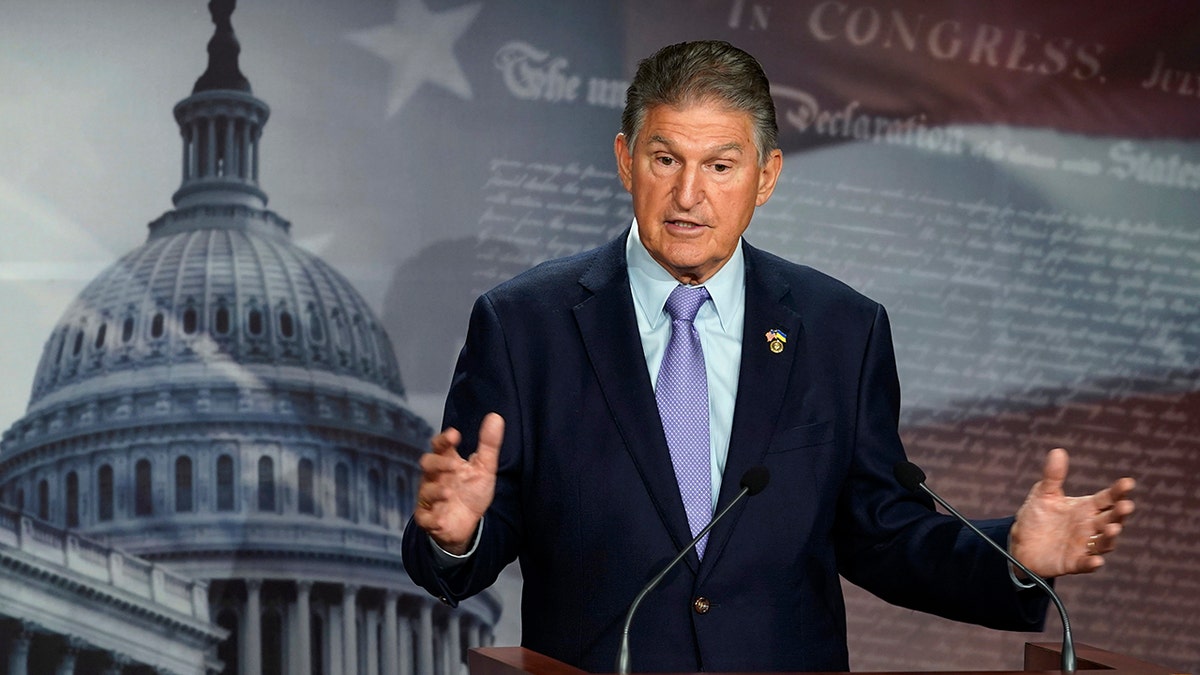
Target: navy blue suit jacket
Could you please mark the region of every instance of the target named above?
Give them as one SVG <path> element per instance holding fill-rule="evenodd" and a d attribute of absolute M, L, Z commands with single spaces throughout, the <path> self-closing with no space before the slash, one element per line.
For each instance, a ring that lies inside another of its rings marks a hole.
<path fill-rule="evenodd" d="M 712 531 L 703 562 L 692 552 L 642 604 L 630 631 L 632 662 L 636 671 L 847 671 L 844 606 L 838 573 L 892 603 L 966 621 L 1012 630 L 1039 630 L 1047 606 L 1040 593 L 1014 590 L 1002 559 L 958 524 L 895 484 L 891 469 L 905 457 L 897 429 L 900 397 L 889 324 L 883 307 L 826 275 L 747 246 L 745 327 L 736 407 L 718 509 L 735 497 L 742 474 L 754 464 L 768 467 L 771 482 L 761 494 L 743 501 Z M 523 578 L 522 645 L 591 671 L 612 671 L 624 615 L 635 594 L 691 539 L 643 356 L 620 238 L 594 251 L 539 266 L 483 295 L 476 303 L 446 405 L 445 423 L 464 433 L 463 454 L 472 450 L 480 421 L 488 411 L 498 411 L 507 421 L 494 502 L 485 517 L 478 550 L 469 563 L 448 573 L 437 570 L 425 534 L 411 524 L 405 534 L 404 564 L 415 582 L 452 603 L 487 588 L 507 563 L 519 557 Z M 772 353 L 764 334 L 774 328 L 788 335 L 783 353 Z M 995 540 L 1004 542 L 1012 519 L 983 523 Z M 707 613 L 694 610 L 695 599 L 707 599 Z"/>

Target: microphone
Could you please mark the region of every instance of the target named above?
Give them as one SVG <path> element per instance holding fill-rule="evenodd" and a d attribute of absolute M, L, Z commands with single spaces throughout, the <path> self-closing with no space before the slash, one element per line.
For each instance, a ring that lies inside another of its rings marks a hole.
<path fill-rule="evenodd" d="M 1061 655 L 1061 670 L 1067 674 L 1076 671 L 1076 659 L 1072 634 L 1066 608 L 1051 586 L 1040 576 L 1030 570 L 989 537 L 942 498 L 925 485 L 926 475 L 919 467 L 907 460 L 895 464 L 893 471 L 895 477 L 901 486 L 912 492 L 923 491 L 931 497 L 947 511 L 999 552 L 1011 563 L 1023 572 L 1050 597 L 1058 610 L 1063 628 Z"/>
<path fill-rule="evenodd" d="M 646 584 L 635 598 L 626 614 L 621 641 L 616 663 L 616 672 L 620 675 L 627 675 L 630 671 L 629 634 L 633 617 L 644 597 L 659 584 L 666 575 L 715 525 L 727 513 L 745 496 L 754 496 L 763 490 L 769 482 L 769 472 L 765 466 L 753 466 L 745 472 L 740 481 L 741 490 L 727 506 L 714 516 L 710 522 L 696 535 L 694 539 L 675 556 L 659 573 Z"/>

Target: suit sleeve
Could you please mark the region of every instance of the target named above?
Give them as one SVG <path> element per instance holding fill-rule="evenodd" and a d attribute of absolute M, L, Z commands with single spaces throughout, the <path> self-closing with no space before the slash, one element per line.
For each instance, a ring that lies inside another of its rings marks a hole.
<path fill-rule="evenodd" d="M 1005 558 L 951 516 L 937 514 L 927 496 L 914 494 L 899 486 L 893 475 L 893 466 L 906 458 L 898 433 L 900 394 L 889 322 L 885 310 L 879 306 L 863 354 L 851 466 L 839 504 L 836 540 L 839 570 L 849 580 L 893 604 L 998 629 L 1026 631 L 1042 630 L 1048 601 L 1040 589 L 1021 590 L 1012 583 Z M 995 541 L 1005 547 L 1012 518 L 975 522 Z"/>
<path fill-rule="evenodd" d="M 505 433 L 500 453 L 495 496 L 484 518 L 478 546 L 469 560 L 450 569 L 439 566 L 427 534 L 410 520 L 404 532 L 402 554 L 405 568 L 413 581 L 451 606 L 489 587 L 505 567 L 516 558 L 521 540 L 521 528 L 519 491 L 521 466 L 522 426 L 515 383 L 503 327 L 492 302 L 486 294 L 477 300 L 472 311 L 466 341 L 458 360 L 445 407 L 443 427 L 455 427 L 463 435 L 459 450 L 465 458 L 476 448 L 480 423 L 489 412 L 498 412 L 505 420 Z"/>

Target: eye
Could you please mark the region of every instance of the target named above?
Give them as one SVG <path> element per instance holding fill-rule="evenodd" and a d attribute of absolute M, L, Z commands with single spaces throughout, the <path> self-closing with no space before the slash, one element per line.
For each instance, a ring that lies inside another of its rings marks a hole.
<path fill-rule="evenodd" d="M 713 165 L 713 170 L 717 173 L 725 173 L 731 170 L 732 166 L 725 164 L 718 163 Z"/>
<path fill-rule="evenodd" d="M 655 157 L 655 161 L 662 166 L 667 167 L 674 165 L 675 161 L 672 157 L 664 155 L 659 156 Z"/>

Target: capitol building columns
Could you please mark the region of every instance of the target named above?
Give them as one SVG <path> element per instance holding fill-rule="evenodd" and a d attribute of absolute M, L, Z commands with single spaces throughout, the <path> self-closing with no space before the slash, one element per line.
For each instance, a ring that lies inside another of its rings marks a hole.
<path fill-rule="evenodd" d="M 226 580 L 210 587 L 206 603 L 228 637 L 226 643 L 207 658 L 193 658 L 192 663 L 205 665 L 192 668 L 171 664 L 160 672 L 214 675 L 219 672 L 234 672 L 244 675 L 460 675 L 466 672 L 466 652 L 471 648 L 490 644 L 490 631 L 500 607 L 493 598 L 473 599 L 454 610 L 413 589 L 318 581 L 263 578 L 252 573 L 239 580 Z M 24 620 L 0 619 L 0 672 L 13 675 L 95 673 L 114 675 L 145 672 L 144 665 L 155 661 L 144 654 L 133 660 L 119 650 L 99 645 L 96 640 Z M 214 644 L 214 635 L 207 634 L 202 638 Z M 167 647 L 147 643 L 155 651 Z"/>
<path fill-rule="evenodd" d="M 399 639 L 399 649 L 401 654 L 409 657 L 401 659 L 398 671 L 399 675 L 414 675 L 414 664 L 412 656 L 415 652 L 414 651 L 413 626 L 411 617 L 405 615 L 398 615 Z"/>
<path fill-rule="evenodd" d="M 296 598 L 295 611 L 289 615 L 295 617 L 294 629 L 291 634 L 291 657 L 288 663 L 295 664 L 291 671 L 296 675 L 311 675 L 312 671 L 310 659 L 311 650 L 309 646 L 313 636 L 311 618 L 311 594 L 313 583 L 306 581 L 302 581 L 296 584 Z"/>
<path fill-rule="evenodd" d="M 247 675 L 262 675 L 262 667 L 261 620 L 253 620 L 257 617 L 261 617 L 261 581 L 254 579 L 246 581 L 247 600 L 244 615 L 248 618 L 243 623 L 243 641 L 242 668 L 238 671 Z"/>
<path fill-rule="evenodd" d="M 416 640 L 417 672 L 422 673 L 434 673 L 434 665 L 433 621 L 432 616 L 433 600 L 422 597 L 419 604 L 419 610 L 417 624 Z"/>
<path fill-rule="evenodd" d="M 493 602 L 482 603 L 482 613 L 452 609 L 414 591 L 325 582 L 244 579 L 239 588 L 229 587 L 219 592 L 239 592 L 239 651 L 236 664 L 226 664 L 226 668 L 247 675 L 461 675 L 466 672 L 466 651 L 486 644 L 497 607 Z"/>
<path fill-rule="evenodd" d="M 28 662 L 33 633 L 32 625 L 22 622 L 14 633 L 9 646 L 8 673 L 15 675 L 24 675 L 28 670 Z"/>
<path fill-rule="evenodd" d="M 137 672 L 177 673 L 181 671 L 169 666 L 150 667 L 139 665 L 126 654 L 107 650 L 80 637 L 55 633 L 51 629 L 32 622 L 0 622 L 0 653 L 7 656 L 0 663 L 0 672 L 9 675 L 121 675 Z M 191 671 L 203 675 L 218 673 L 215 667 Z"/>
<path fill-rule="evenodd" d="M 447 665 L 447 675 L 459 675 L 458 671 L 461 670 L 461 630 L 459 618 L 455 615 L 451 614 L 445 617 L 447 627 L 445 645 L 445 661 Z"/>
<path fill-rule="evenodd" d="M 400 642 L 397 606 L 398 594 L 392 590 L 386 590 L 384 598 L 382 639 L 383 637 L 383 652 L 382 675 L 399 675 L 399 646 Z"/>
<path fill-rule="evenodd" d="M 343 675 L 358 675 L 358 637 L 357 632 L 358 619 L 356 605 L 358 586 L 345 586 L 343 590 L 342 600 L 343 666 Z"/>

